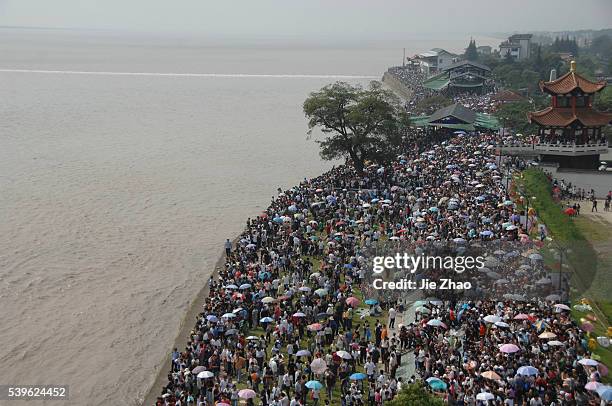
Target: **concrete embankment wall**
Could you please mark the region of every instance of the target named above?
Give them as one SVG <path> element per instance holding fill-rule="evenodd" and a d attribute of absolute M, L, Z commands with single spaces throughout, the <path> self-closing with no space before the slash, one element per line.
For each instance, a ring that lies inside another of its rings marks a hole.
<path fill-rule="evenodd" d="M 413 91 L 403 84 L 400 79 L 396 77 L 396 76 L 389 72 L 385 72 L 382 79 L 382 82 L 397 94 L 397 95 L 406 100 L 411 100 L 413 95 Z"/>

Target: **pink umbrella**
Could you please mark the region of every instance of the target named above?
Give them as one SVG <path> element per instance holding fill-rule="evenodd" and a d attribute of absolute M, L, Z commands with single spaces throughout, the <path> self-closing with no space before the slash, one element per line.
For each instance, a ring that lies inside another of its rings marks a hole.
<path fill-rule="evenodd" d="M 350 297 L 346 299 L 346 304 L 353 307 L 357 306 L 359 303 L 359 299 L 355 297 Z"/>
<path fill-rule="evenodd" d="M 314 323 L 312 324 L 307 326 L 308 329 L 312 331 L 318 331 L 322 329 L 324 327 L 319 323 Z"/>
<path fill-rule="evenodd" d="M 216 406 L 231 406 L 227 403 L 223 402 L 218 402 L 220 403 L 216 403 Z"/>
<path fill-rule="evenodd" d="M 599 372 L 601 376 L 607 376 L 609 372 L 608 368 L 603 363 L 599 363 L 597 367 L 598 371 Z"/>
<path fill-rule="evenodd" d="M 590 382 L 589 382 L 585 385 L 585 389 L 593 391 L 596 391 L 601 384 L 597 382 L 593 381 L 592 381 Z"/>
<path fill-rule="evenodd" d="M 587 332 L 592 332 L 594 329 L 594 327 L 592 323 L 588 322 L 584 322 L 581 326 L 581 329 Z"/>
<path fill-rule="evenodd" d="M 238 395 L 240 398 L 247 399 L 255 398 L 256 397 L 256 393 L 254 390 L 250 389 L 243 389 L 238 392 Z"/>
<path fill-rule="evenodd" d="M 324 373 L 327 368 L 327 365 L 325 361 L 321 358 L 317 358 L 310 363 L 311 369 L 315 374 L 320 374 Z"/>
<path fill-rule="evenodd" d="M 523 313 L 519 313 L 513 318 L 516 320 L 525 320 L 529 319 L 529 317 L 528 315 Z"/>
<path fill-rule="evenodd" d="M 500 346 L 500 351 L 504 353 L 514 353 L 519 351 L 520 350 L 519 347 L 513 344 L 505 344 Z"/>
<path fill-rule="evenodd" d="M 191 372 L 196 375 L 200 373 L 201 372 L 206 371 L 206 367 L 202 366 L 196 366 Z"/>

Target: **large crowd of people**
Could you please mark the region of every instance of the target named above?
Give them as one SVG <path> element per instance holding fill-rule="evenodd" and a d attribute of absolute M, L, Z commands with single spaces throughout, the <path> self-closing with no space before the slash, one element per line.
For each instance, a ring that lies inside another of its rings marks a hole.
<path fill-rule="evenodd" d="M 407 350 L 414 353 L 416 374 L 436 393 L 454 405 L 580 405 L 596 399 L 595 392 L 584 389 L 588 382 L 598 386 L 603 368 L 590 357 L 585 335 L 569 318 L 564 306 L 554 307 L 551 301 L 493 300 L 435 300 L 423 302 L 415 322 L 389 327 L 390 317 L 416 311 L 404 300 L 369 297 L 367 250 L 382 240 L 415 243 L 434 241 L 450 243 L 465 242 L 517 241 L 527 239 L 516 206 L 510 202 L 493 151 L 494 135 L 476 134 L 429 143 L 422 142 L 387 166 L 369 166 L 362 175 L 346 164 L 279 194 L 259 217 L 247 221 L 246 230 L 235 243 L 226 242 L 226 265 L 217 278 L 209 281 L 210 293 L 186 348 L 174 351 L 167 385 L 157 403 L 161 405 L 236 405 L 240 400 L 252 405 L 293 406 L 309 404 L 380 405 L 393 398 L 412 377 L 399 377 L 396 371 L 408 359 Z"/>

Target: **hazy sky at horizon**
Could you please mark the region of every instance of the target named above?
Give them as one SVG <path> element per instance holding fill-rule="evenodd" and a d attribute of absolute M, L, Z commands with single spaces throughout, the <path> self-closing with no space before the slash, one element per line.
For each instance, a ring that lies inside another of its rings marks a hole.
<path fill-rule="evenodd" d="M 215 0 L 0 0 L 0 25 L 11 26 L 104 29 L 141 32 L 180 33 L 194 33 L 219 37 L 360 38 L 371 39 L 407 37 L 440 33 L 491 33 L 525 31 L 548 31 L 612 27 L 612 0 L 445 0 L 429 1 L 395 0 Z"/>

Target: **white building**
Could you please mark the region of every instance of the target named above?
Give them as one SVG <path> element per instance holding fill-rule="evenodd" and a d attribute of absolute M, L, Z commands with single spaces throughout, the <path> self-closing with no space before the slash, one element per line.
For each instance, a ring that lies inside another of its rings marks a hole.
<path fill-rule="evenodd" d="M 513 59 L 518 60 L 523 60 L 529 58 L 531 51 L 531 42 L 532 34 L 516 34 L 509 37 L 508 40 L 503 42 L 499 45 L 500 57 L 505 58 L 509 54 Z"/>
<path fill-rule="evenodd" d="M 458 60 L 458 56 L 440 48 L 434 48 L 428 51 L 415 55 L 414 60 L 419 64 L 421 71 L 427 75 L 432 75 L 441 72 L 445 69 L 450 66 Z"/>

